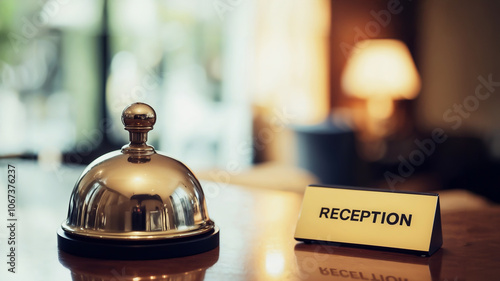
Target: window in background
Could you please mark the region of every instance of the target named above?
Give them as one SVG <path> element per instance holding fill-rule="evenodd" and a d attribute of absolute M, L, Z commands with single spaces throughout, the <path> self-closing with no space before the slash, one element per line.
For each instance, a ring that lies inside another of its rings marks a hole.
<path fill-rule="evenodd" d="M 41 156 L 52 155 L 60 159 L 61 152 L 75 149 L 79 141 L 87 139 L 86 134 L 92 130 L 97 122 L 97 115 L 88 111 L 97 107 L 96 102 L 97 89 L 95 35 L 98 30 L 102 1 L 29 1 L 30 5 L 13 1 L 1 1 L 0 6 L 0 101 L 2 108 L 0 115 L 0 155 L 33 153 Z M 82 151 L 90 150 L 99 143 L 82 146 Z"/>
<path fill-rule="evenodd" d="M 107 108 L 112 121 L 113 140 L 118 143 L 127 141 L 127 134 L 123 131 L 119 117 L 124 106 L 135 101 L 143 101 L 151 104 L 158 113 L 157 123 L 150 137 L 150 142 L 168 155 L 187 163 L 194 169 L 200 169 L 216 167 L 223 168 L 231 162 L 241 167 L 247 167 L 252 162 L 251 135 L 251 114 L 246 82 L 246 68 L 252 53 L 250 39 L 252 7 L 250 3 L 222 11 L 210 1 L 191 0 L 187 1 L 171 0 L 167 1 L 111 1 L 109 6 L 112 55 L 110 75 L 107 84 Z"/>
<path fill-rule="evenodd" d="M 13 1 L 3 1 L 0 6 L 0 103 L 3 109 L 0 113 L 0 155 L 32 153 L 42 155 L 48 151 L 55 155 L 66 154 L 65 161 L 85 163 L 111 147 L 115 149 L 128 140 L 120 120 L 121 111 L 129 103 L 139 101 L 150 103 L 157 111 L 159 118 L 150 139 L 152 144 L 169 155 L 188 163 L 192 168 L 222 167 L 235 162 L 243 167 L 251 164 L 252 156 L 250 103 L 247 92 L 247 67 L 251 57 L 252 3 L 237 3 L 224 10 L 216 1 L 189 0 L 148 1 L 82 0 L 62 1 L 50 0 L 46 1 L 33 1 L 33 5 L 20 4 Z"/>

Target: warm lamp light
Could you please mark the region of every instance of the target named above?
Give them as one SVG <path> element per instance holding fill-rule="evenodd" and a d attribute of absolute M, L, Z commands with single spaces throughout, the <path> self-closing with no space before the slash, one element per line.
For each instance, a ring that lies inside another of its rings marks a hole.
<path fill-rule="evenodd" d="M 398 40 L 388 39 L 363 40 L 356 44 L 344 70 L 341 81 L 343 90 L 348 95 L 368 100 L 367 101 L 367 110 L 370 118 L 385 119 L 391 116 L 393 111 L 393 100 L 400 99 L 412 99 L 416 97 L 420 89 L 420 79 L 410 53 L 408 49 L 404 43 Z"/>

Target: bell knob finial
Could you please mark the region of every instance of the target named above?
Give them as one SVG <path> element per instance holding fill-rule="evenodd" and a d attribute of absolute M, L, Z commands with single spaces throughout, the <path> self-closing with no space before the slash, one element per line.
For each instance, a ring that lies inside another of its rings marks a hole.
<path fill-rule="evenodd" d="M 156 120 L 156 114 L 153 108 L 147 104 L 138 102 L 129 105 L 123 110 L 121 118 L 126 130 L 130 132 L 146 132 L 153 129 L 153 125 L 155 124 Z"/>
<path fill-rule="evenodd" d="M 122 122 L 125 126 L 125 130 L 129 131 L 129 136 L 131 144 L 143 144 L 144 146 L 147 139 L 147 133 L 152 130 L 154 125 L 156 121 L 156 113 L 152 107 L 144 103 L 137 102 L 130 105 L 125 108 L 122 113 Z"/>

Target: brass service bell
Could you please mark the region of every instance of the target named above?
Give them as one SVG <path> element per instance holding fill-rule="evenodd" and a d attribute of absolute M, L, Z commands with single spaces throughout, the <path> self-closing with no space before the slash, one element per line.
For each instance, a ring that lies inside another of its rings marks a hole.
<path fill-rule="evenodd" d="M 73 255 L 95 258 L 120 259 L 136 260 L 141 259 L 158 259 L 185 256 L 201 253 L 219 247 L 219 229 L 209 217 L 202 187 L 193 173 L 181 162 L 156 152 L 154 148 L 146 144 L 148 131 L 152 130 L 156 120 L 156 113 L 149 105 L 142 103 L 134 103 L 125 108 L 122 114 L 122 123 L 129 132 L 130 142 L 119 151 L 110 152 L 94 160 L 84 171 L 76 183 L 70 198 L 67 218 L 58 231 L 58 248 Z"/>

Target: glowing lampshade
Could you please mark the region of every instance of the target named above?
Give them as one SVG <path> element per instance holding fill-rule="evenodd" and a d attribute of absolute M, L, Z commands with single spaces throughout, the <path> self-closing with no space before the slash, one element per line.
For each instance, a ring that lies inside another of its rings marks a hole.
<path fill-rule="evenodd" d="M 367 100 L 368 112 L 375 117 L 386 118 L 392 114 L 393 108 L 392 101 L 395 99 L 412 99 L 416 97 L 420 89 L 420 79 L 410 53 L 408 49 L 404 43 L 398 40 L 388 39 L 363 40 L 356 44 L 344 70 L 341 81 L 343 90 L 349 95 Z"/>

